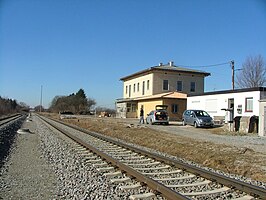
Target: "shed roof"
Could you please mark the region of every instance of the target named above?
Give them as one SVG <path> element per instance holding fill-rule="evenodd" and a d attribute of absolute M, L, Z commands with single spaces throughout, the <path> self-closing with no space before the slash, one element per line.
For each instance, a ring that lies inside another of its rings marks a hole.
<path fill-rule="evenodd" d="M 261 91 L 266 92 L 266 87 L 255 87 L 251 88 L 245 88 L 241 89 L 229 90 L 216 91 L 210 92 L 206 92 L 202 94 L 189 94 L 188 97 L 197 96 L 213 95 L 221 94 L 236 93 L 246 92 Z"/>
<path fill-rule="evenodd" d="M 147 74 L 151 73 L 155 71 L 167 71 L 174 72 L 196 74 L 200 74 L 205 76 L 209 76 L 211 74 L 209 73 L 204 71 L 191 69 L 187 68 L 180 67 L 173 65 L 168 64 L 166 65 L 154 66 L 149 68 L 132 74 L 121 78 L 120 80 L 124 81 L 135 77 L 138 76 L 145 74 Z"/>

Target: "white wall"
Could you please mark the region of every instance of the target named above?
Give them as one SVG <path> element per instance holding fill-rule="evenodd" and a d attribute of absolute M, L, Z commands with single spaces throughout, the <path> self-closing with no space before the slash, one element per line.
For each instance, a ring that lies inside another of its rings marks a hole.
<path fill-rule="evenodd" d="M 228 99 L 234 98 L 234 116 L 252 116 L 254 115 L 259 116 L 259 109 L 260 91 L 251 91 L 249 92 L 240 92 L 236 93 L 218 94 L 208 95 L 196 96 L 188 97 L 187 100 L 187 109 L 202 109 L 207 111 L 212 117 L 217 116 L 225 116 L 227 112 L 220 109 L 228 108 Z M 246 112 L 245 109 L 245 99 L 248 97 L 253 97 L 253 112 Z M 242 105 L 242 112 L 241 114 L 237 113 L 237 108 Z"/>
<path fill-rule="evenodd" d="M 259 131 L 258 135 L 261 136 L 266 136 L 266 118 L 265 114 L 266 108 L 266 100 L 264 100 L 258 103 L 260 104 L 259 108 L 260 107 L 259 124 Z"/>

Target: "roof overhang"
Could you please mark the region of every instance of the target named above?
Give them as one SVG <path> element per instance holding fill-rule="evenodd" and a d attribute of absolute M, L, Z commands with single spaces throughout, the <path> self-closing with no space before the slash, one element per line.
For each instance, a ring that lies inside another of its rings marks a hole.
<path fill-rule="evenodd" d="M 132 74 L 124 77 L 120 78 L 121 81 L 124 81 L 129 80 L 133 78 L 147 74 L 149 74 L 156 71 L 163 71 L 179 73 L 192 74 L 196 74 L 201 75 L 207 77 L 205 76 L 210 76 L 211 74 L 207 72 L 196 70 L 186 68 L 182 68 L 177 66 L 155 66 Z"/>
<path fill-rule="evenodd" d="M 148 100 L 155 99 L 187 99 L 187 94 L 183 93 L 175 92 L 170 92 L 166 93 L 162 93 L 154 95 L 147 96 L 135 98 L 129 98 L 121 99 L 117 99 L 116 103 L 132 102 Z"/>

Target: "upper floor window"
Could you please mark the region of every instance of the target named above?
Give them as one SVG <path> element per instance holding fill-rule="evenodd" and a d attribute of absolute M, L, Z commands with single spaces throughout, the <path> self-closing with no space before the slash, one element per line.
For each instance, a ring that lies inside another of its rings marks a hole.
<path fill-rule="evenodd" d="M 140 84 L 138 82 L 137 84 L 137 92 L 139 92 L 139 88 Z"/>
<path fill-rule="evenodd" d="M 249 97 L 245 99 L 245 111 L 248 112 L 253 112 L 253 97 Z"/>
<path fill-rule="evenodd" d="M 131 97 L 131 85 L 129 85 L 129 97 Z"/>
<path fill-rule="evenodd" d="M 183 88 L 182 83 L 182 81 L 177 81 L 177 89 L 175 90 L 180 91 L 184 90 L 181 88 Z"/>
<path fill-rule="evenodd" d="M 169 90 L 169 85 L 168 80 L 163 80 L 163 90 Z"/>
<path fill-rule="evenodd" d="M 133 91 L 135 94 L 136 88 L 136 84 L 134 84 L 133 87 Z"/>
<path fill-rule="evenodd" d="M 126 95 L 128 92 L 128 86 L 126 86 Z"/>
<path fill-rule="evenodd" d="M 196 86 L 195 82 L 191 82 L 190 87 L 190 92 L 195 92 Z"/>
<path fill-rule="evenodd" d="M 142 95 L 145 95 L 145 81 L 143 81 L 142 90 Z"/>
<path fill-rule="evenodd" d="M 148 79 L 147 82 L 147 90 L 149 90 L 150 84 L 149 86 L 150 81 Z"/>

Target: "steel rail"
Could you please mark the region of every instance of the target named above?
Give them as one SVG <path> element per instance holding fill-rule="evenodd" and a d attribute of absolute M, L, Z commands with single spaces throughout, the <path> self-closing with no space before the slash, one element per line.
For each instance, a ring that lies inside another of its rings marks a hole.
<path fill-rule="evenodd" d="M 190 165 L 177 160 L 172 159 L 153 153 L 134 147 L 129 145 L 104 136 L 99 134 L 74 125 L 67 124 L 57 120 L 51 119 L 65 125 L 83 132 L 94 136 L 98 138 L 124 147 L 131 150 L 145 155 L 153 158 L 157 160 L 176 167 L 189 172 L 203 177 L 210 180 L 215 181 L 228 187 L 237 189 L 241 191 L 251 195 L 251 196 L 258 197 L 262 199 L 266 199 L 266 189 L 238 180 L 229 177 L 213 172 Z"/>
<path fill-rule="evenodd" d="M 63 129 L 54 124 L 53 124 L 41 117 L 44 121 L 65 135 L 76 142 L 98 155 L 109 163 L 111 163 L 125 173 L 130 176 L 133 177 L 140 182 L 145 184 L 148 187 L 153 190 L 157 193 L 170 200 L 186 200 L 190 199 L 186 197 L 179 193 L 160 183 L 142 174 L 130 167 L 122 163 L 96 148 L 75 136 Z M 65 125 L 67 124 L 62 123 Z"/>
<path fill-rule="evenodd" d="M 21 117 L 23 115 L 21 114 L 15 114 L 15 115 L 4 117 L 0 119 L 0 126 L 1 126 L 8 123 Z"/>

